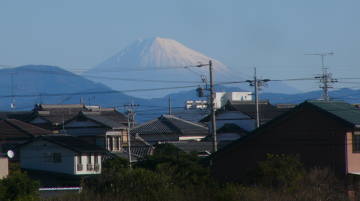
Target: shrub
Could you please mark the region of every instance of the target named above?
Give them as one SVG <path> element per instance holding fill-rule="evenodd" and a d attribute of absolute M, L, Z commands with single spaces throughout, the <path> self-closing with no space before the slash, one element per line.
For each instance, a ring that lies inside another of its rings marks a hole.
<path fill-rule="evenodd" d="M 29 178 L 26 174 L 19 171 L 16 171 L 8 176 L 8 177 L 1 180 L 0 181 L 0 200 L 5 201 L 36 201 L 39 199 L 38 190 L 39 186 L 39 182 L 33 180 Z"/>

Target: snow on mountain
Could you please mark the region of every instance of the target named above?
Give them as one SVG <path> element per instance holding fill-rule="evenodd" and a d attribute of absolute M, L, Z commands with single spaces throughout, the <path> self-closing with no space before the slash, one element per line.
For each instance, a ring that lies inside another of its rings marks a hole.
<path fill-rule="evenodd" d="M 208 63 L 208 61 L 212 59 L 214 68 L 218 70 L 225 70 L 228 68 L 223 64 L 216 60 L 189 48 L 178 42 L 174 40 L 165 38 L 156 37 L 142 40 L 138 40 L 126 48 L 103 62 L 96 66 L 93 70 L 110 70 L 114 71 L 119 70 L 122 68 L 133 68 L 137 69 L 150 68 L 168 68 L 188 66 L 195 65 L 201 63 Z"/>
<path fill-rule="evenodd" d="M 211 59 L 213 63 L 215 81 L 219 82 L 223 81 L 246 80 L 246 79 L 233 72 L 222 63 L 215 59 L 207 56 L 201 53 L 191 49 L 176 41 L 171 39 L 156 37 L 137 41 L 132 44 L 83 74 L 86 77 L 97 82 L 103 83 L 114 89 L 119 90 L 179 87 L 191 85 L 200 85 L 203 76 L 209 77 L 209 72 L 208 67 L 188 67 L 200 64 L 207 64 Z M 151 98 L 162 97 L 167 94 L 189 89 L 180 89 L 127 92 L 128 95 L 144 98 Z M 288 91 L 292 92 L 297 91 L 292 88 L 284 84 L 279 84 L 280 91 L 284 92 Z M 251 90 L 247 85 L 243 84 L 240 88 L 247 90 Z M 271 87 L 271 90 L 265 90 L 269 92 L 276 92 L 276 87 Z"/>

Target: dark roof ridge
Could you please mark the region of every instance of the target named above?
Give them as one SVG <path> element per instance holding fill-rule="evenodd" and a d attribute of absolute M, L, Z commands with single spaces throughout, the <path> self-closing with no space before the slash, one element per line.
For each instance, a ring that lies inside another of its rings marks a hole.
<path fill-rule="evenodd" d="M 187 123 L 191 124 L 195 126 L 201 127 L 207 129 L 207 127 L 201 125 L 194 122 L 183 119 L 173 115 L 161 115 L 163 116 L 173 118 Z"/>
<path fill-rule="evenodd" d="M 173 118 L 173 115 L 163 115 L 165 114 L 162 115 L 158 118 L 159 120 L 164 122 L 167 126 L 173 129 L 182 134 L 184 134 L 180 128 L 179 128 L 175 125 L 168 119 Z"/>

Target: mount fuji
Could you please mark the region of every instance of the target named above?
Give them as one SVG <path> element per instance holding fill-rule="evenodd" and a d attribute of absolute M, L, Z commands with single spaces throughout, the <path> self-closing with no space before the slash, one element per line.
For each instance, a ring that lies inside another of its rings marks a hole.
<path fill-rule="evenodd" d="M 82 75 L 92 80 L 105 84 L 114 89 L 119 90 L 148 89 L 161 88 L 161 90 L 146 90 L 127 92 L 128 95 L 144 98 L 152 98 L 161 97 L 170 93 L 175 93 L 184 90 L 183 86 L 193 86 L 202 85 L 202 80 L 207 79 L 209 71 L 207 66 L 200 68 L 194 66 L 201 64 L 208 64 L 209 60 L 212 60 L 215 77 L 216 82 L 245 80 L 245 79 L 232 73 L 230 69 L 224 64 L 217 60 L 191 49 L 180 43 L 174 40 L 165 38 L 155 37 L 136 41 L 127 47 L 86 72 Z M 277 84 L 271 87 L 273 92 L 280 91 L 284 92 L 288 91 L 294 92 L 294 89 L 284 84 Z M 252 90 L 244 84 L 238 89 Z M 162 89 L 165 88 L 178 88 L 179 89 Z"/>

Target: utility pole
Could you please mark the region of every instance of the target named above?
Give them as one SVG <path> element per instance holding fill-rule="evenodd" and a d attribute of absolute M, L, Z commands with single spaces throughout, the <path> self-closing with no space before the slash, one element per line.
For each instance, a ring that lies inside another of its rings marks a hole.
<path fill-rule="evenodd" d="M 140 105 L 136 104 L 133 104 L 134 103 L 130 104 L 125 104 L 124 106 L 127 111 L 127 115 L 128 119 L 127 118 L 128 124 L 128 136 L 127 134 L 128 142 L 128 152 L 129 164 L 129 168 L 132 168 L 132 163 L 131 165 L 132 160 L 131 153 L 131 133 L 130 135 L 131 127 L 131 123 L 132 123 L 134 127 L 135 118 L 135 114 L 134 109 Z"/>
<path fill-rule="evenodd" d="M 325 53 L 304 54 L 307 55 L 311 55 L 320 56 L 321 58 L 321 63 L 322 75 L 316 76 L 314 78 L 319 80 L 321 84 L 320 87 L 323 91 L 322 95 L 322 99 L 325 101 L 329 101 L 330 100 L 329 93 L 329 88 L 332 88 L 331 84 L 337 82 L 337 80 L 332 78 L 332 74 L 330 73 L 328 73 L 328 68 L 325 66 L 324 61 L 325 57 L 334 55 L 334 53 L 332 52 L 327 52 Z"/>
<path fill-rule="evenodd" d="M 214 101 L 215 97 L 214 82 L 213 73 L 213 69 L 212 62 L 210 59 L 208 64 L 200 64 L 195 66 L 198 67 L 209 66 L 210 85 L 210 90 L 209 88 L 210 94 L 210 100 L 209 107 L 210 105 L 211 127 L 211 131 L 213 139 L 213 152 L 214 154 L 217 150 L 217 139 L 216 126 L 215 107 Z M 203 95 L 203 89 L 199 88 L 197 90 L 200 95 Z"/>
<path fill-rule="evenodd" d="M 250 86 L 254 86 L 255 105 L 256 109 L 256 128 L 260 127 L 259 103 L 259 90 L 261 90 L 260 86 L 265 86 L 267 81 L 268 82 L 271 80 L 269 79 L 258 79 L 257 76 L 256 68 L 254 68 L 254 79 L 252 80 L 246 80 L 246 82 L 248 82 Z"/>

